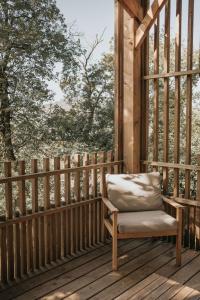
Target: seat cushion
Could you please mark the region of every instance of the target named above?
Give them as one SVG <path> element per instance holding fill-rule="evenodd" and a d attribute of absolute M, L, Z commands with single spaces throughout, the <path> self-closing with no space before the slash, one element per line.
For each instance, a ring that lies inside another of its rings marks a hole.
<path fill-rule="evenodd" d="M 106 178 L 108 197 L 115 207 L 119 209 L 119 211 L 126 212 L 138 211 L 161 210 L 163 209 L 163 204 L 161 196 L 160 180 L 160 176 L 159 172 L 151 172 L 153 173 L 133 174 L 107 174 Z"/>
<path fill-rule="evenodd" d="M 176 219 L 172 217 L 163 211 L 159 211 L 158 210 L 154 211 L 132 212 L 128 212 L 118 213 L 118 232 L 121 233 L 145 232 L 152 232 L 152 231 L 156 232 L 166 230 L 176 230 L 177 228 L 177 223 Z"/>

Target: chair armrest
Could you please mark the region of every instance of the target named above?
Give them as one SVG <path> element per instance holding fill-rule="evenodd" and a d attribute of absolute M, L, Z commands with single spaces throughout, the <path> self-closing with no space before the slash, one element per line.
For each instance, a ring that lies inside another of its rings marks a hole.
<path fill-rule="evenodd" d="M 183 209 L 186 208 L 182 205 L 174 201 L 173 199 L 169 198 L 166 197 L 162 195 L 162 198 L 164 202 L 168 204 L 177 209 Z"/>
<path fill-rule="evenodd" d="M 119 210 L 112 204 L 108 198 L 102 197 L 102 200 L 103 202 L 111 213 L 118 212 Z"/>

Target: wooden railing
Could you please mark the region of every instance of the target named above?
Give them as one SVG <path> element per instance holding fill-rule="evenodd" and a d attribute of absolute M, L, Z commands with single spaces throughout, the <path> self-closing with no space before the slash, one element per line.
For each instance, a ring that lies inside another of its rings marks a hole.
<path fill-rule="evenodd" d="M 102 220 L 102 216 L 101 195 L 105 193 L 105 172 L 114 173 L 120 172 L 122 165 L 122 161 L 116 161 L 112 151 L 106 153 L 105 152 L 90 154 L 60 157 L 52 159 L 44 158 L 42 163 L 35 159 L 31 161 L 30 165 L 24 161 L 20 161 L 14 164 L 10 162 L 4 162 L 2 170 L 3 174 L 0 178 L 0 200 L 3 204 L 1 208 L 0 231 L 0 282 L 3 284 L 22 278 L 27 275 L 45 267 L 66 257 L 77 254 L 104 241 L 105 237 Z"/>
<path fill-rule="evenodd" d="M 197 165 L 188 165 L 182 164 L 161 162 L 147 161 L 142 161 L 142 166 L 145 171 L 159 170 L 163 177 L 163 193 L 173 197 L 177 200 L 176 201 L 182 204 L 186 207 L 184 214 L 184 226 L 183 237 L 184 245 L 195 249 L 200 251 L 200 154 L 197 157 Z M 184 176 L 187 172 L 190 176 Z M 193 185 L 193 187 L 190 186 Z"/>

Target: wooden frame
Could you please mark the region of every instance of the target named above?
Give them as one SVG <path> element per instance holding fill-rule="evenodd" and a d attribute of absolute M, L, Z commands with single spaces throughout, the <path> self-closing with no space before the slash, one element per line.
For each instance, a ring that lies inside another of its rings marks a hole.
<path fill-rule="evenodd" d="M 107 229 L 112 237 L 112 270 L 117 272 L 118 268 L 117 247 L 117 243 L 118 239 L 141 238 L 147 237 L 176 236 L 176 265 L 179 266 L 181 265 L 181 258 L 182 236 L 182 214 L 184 207 L 180 204 L 176 202 L 172 199 L 162 196 L 163 201 L 167 204 L 176 209 L 176 218 L 178 225 L 177 230 L 168 230 L 164 231 L 164 230 L 159 231 L 145 232 L 119 233 L 117 226 L 118 222 L 117 222 L 119 210 L 106 198 L 102 197 L 104 213 L 104 224 Z M 108 210 L 112 215 L 112 223 L 111 218 L 106 215 Z"/>

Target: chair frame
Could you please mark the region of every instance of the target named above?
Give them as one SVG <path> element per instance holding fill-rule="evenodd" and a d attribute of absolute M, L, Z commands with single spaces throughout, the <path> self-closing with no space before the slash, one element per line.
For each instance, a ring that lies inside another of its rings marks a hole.
<path fill-rule="evenodd" d="M 112 270 L 117 272 L 118 268 L 118 256 L 117 252 L 118 244 L 118 239 L 140 238 L 151 237 L 172 236 L 176 236 L 176 266 L 181 266 L 181 259 L 182 237 L 182 214 L 185 207 L 176 202 L 172 198 L 168 198 L 162 195 L 163 201 L 176 209 L 176 218 L 178 225 L 176 230 L 166 230 L 146 232 L 119 233 L 118 232 L 118 215 L 119 211 L 111 202 L 108 198 L 102 197 L 103 203 L 104 220 L 104 224 L 107 229 L 112 237 Z M 108 210 L 112 215 L 112 222 L 108 215 Z"/>

